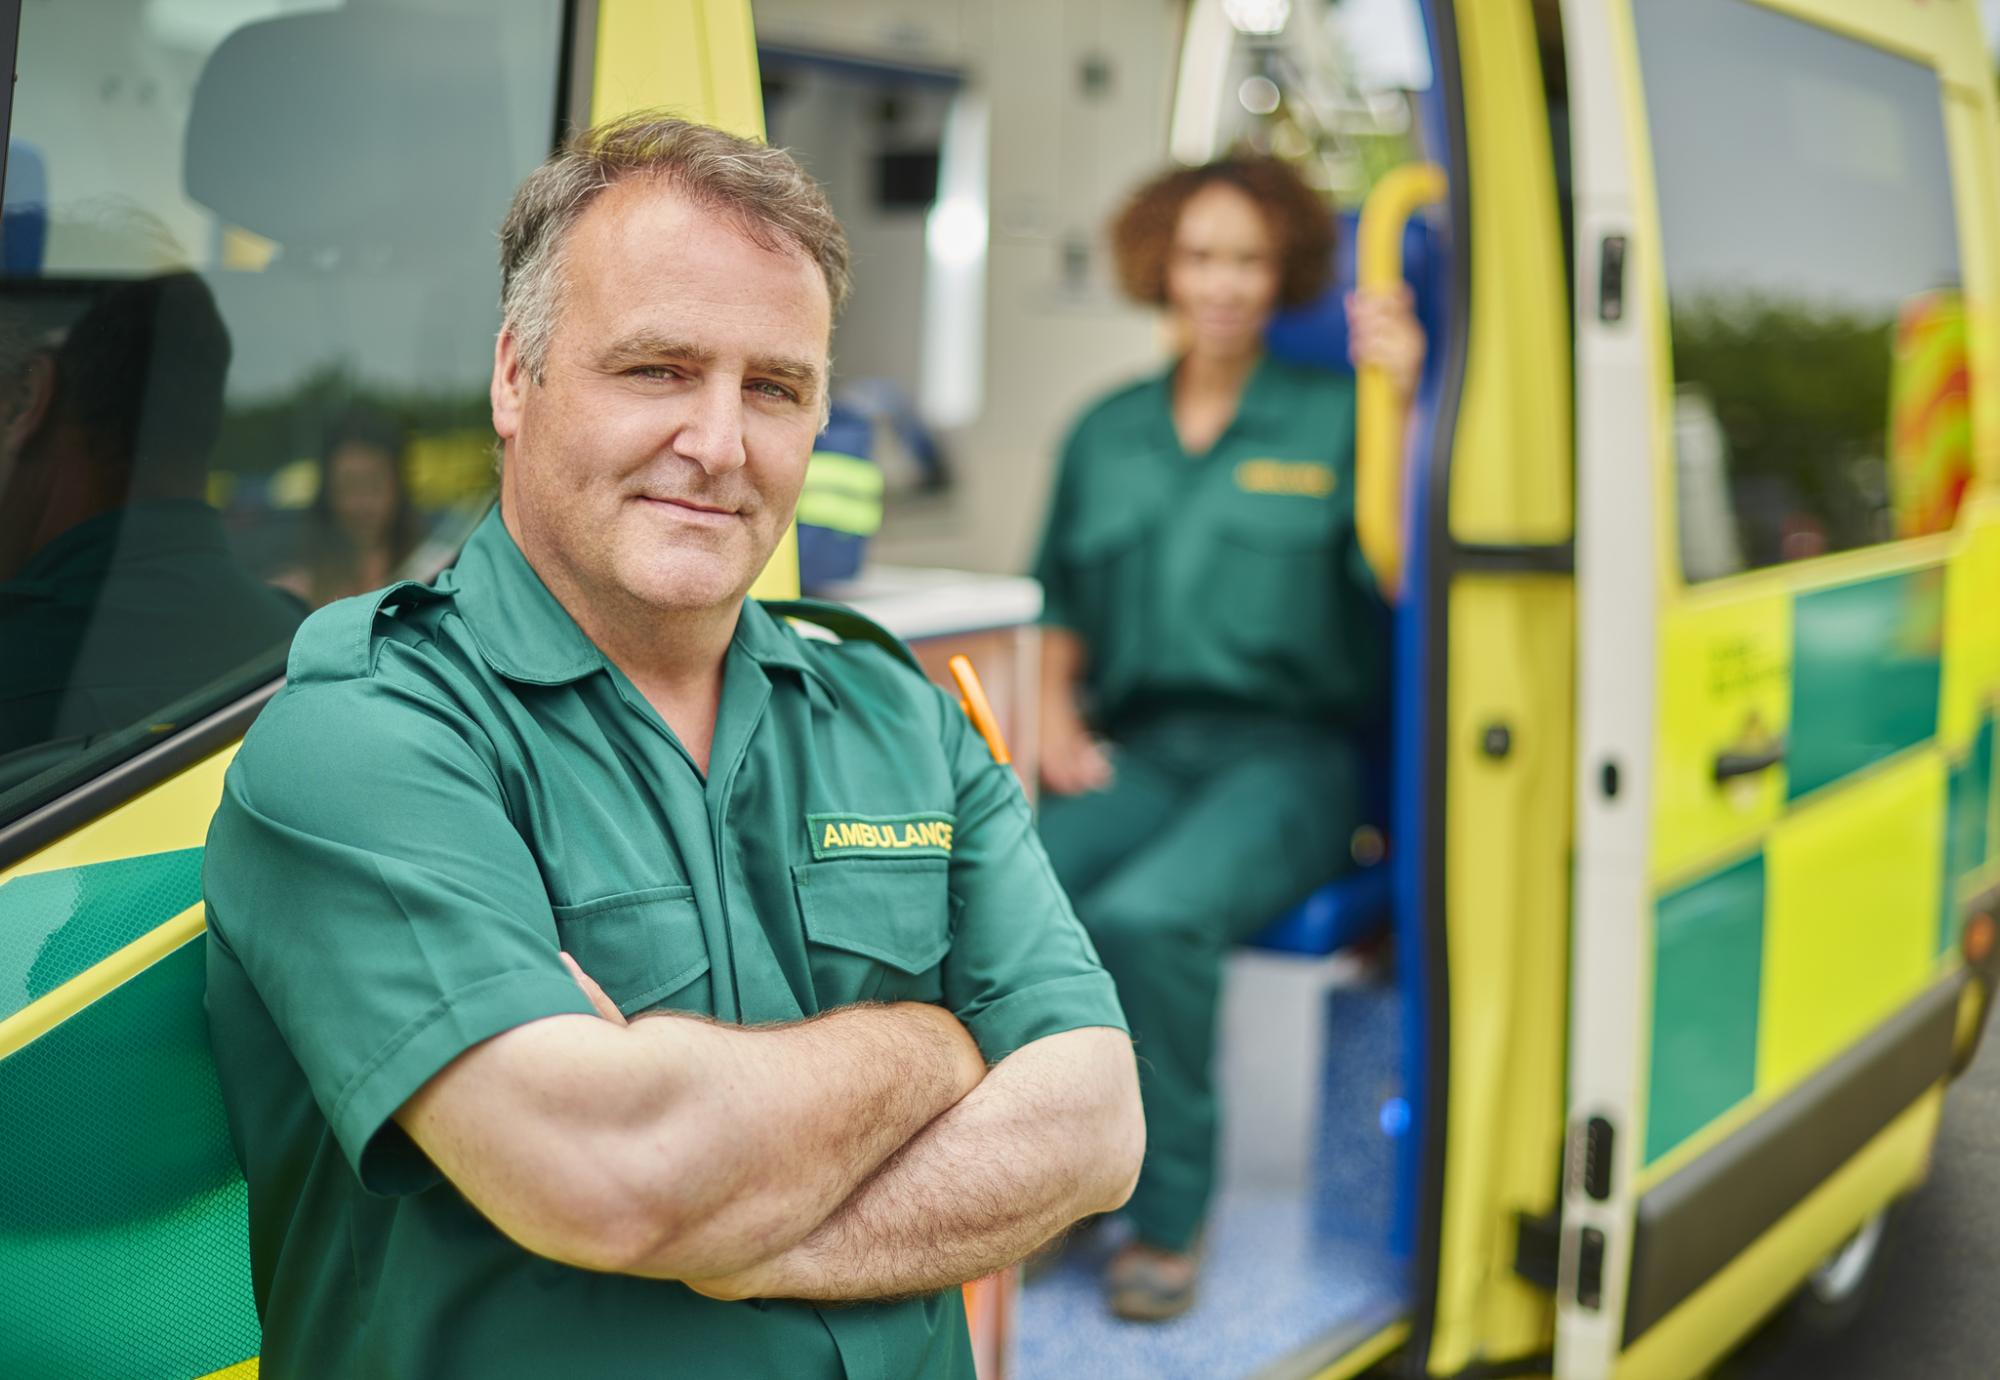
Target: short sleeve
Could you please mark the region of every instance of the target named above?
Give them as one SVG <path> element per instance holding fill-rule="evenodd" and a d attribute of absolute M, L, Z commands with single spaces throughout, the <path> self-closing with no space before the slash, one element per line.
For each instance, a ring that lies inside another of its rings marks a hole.
<path fill-rule="evenodd" d="M 1075 629 L 1074 585 L 1066 554 L 1069 547 L 1068 527 L 1075 508 L 1074 492 L 1081 427 L 1072 431 L 1063 449 L 1050 495 L 1038 549 L 1031 572 L 1043 589 L 1043 609 L 1040 620 L 1044 626 Z"/>
<path fill-rule="evenodd" d="M 269 705 L 232 766 L 208 838 L 204 876 L 210 923 L 269 1012 L 354 1171 L 372 1192 L 409 1192 L 436 1182 L 436 1174 L 392 1119 L 401 1105 L 460 1053 L 493 1036 L 537 1018 L 592 1010 L 561 964 L 552 914 L 536 863 L 506 812 L 496 779 L 470 722 L 421 693 L 370 679 L 293 686 Z"/>
<path fill-rule="evenodd" d="M 944 966 L 944 1000 L 966 1026 L 988 1059 L 993 1062 L 1038 1039 L 1072 1029 L 1099 1026 L 1128 1029 L 1113 983 L 1055 877 L 1033 825 L 1027 801 L 1011 769 L 998 764 L 958 708 L 939 696 L 945 720 L 943 733 L 958 797 L 950 873 L 952 945 Z"/>

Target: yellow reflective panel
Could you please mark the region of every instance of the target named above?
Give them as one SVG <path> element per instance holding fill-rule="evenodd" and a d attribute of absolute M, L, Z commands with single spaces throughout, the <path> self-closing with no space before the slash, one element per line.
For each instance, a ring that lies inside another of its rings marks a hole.
<path fill-rule="evenodd" d="M 260 1365 L 259 1358 L 254 1357 L 200 1378 L 198 1380 L 258 1380 Z"/>
<path fill-rule="evenodd" d="M 0 881 L 55 869 L 203 846 L 209 821 L 219 801 L 224 773 L 238 746 L 233 744 L 152 788 L 111 813 L 83 826 L 0 874 Z"/>
<path fill-rule="evenodd" d="M 1752 757 L 1777 751 L 1789 730 L 1792 670 L 1792 608 L 1785 594 L 1770 595 L 1718 604 L 1670 607 L 1663 621 L 1655 810 L 1653 876 L 1664 879 L 1691 871 L 1709 872 L 1724 856 L 1750 848 L 1782 811 L 1788 782 L 1783 764 L 1717 782 L 1717 759 L 1727 754 Z"/>
<path fill-rule="evenodd" d="M 764 128 L 749 5 L 742 0 L 599 0 L 596 23 L 596 60 L 591 108 L 591 123 L 600 123 L 634 110 L 659 108 L 748 137 L 762 139 Z"/>
<path fill-rule="evenodd" d="M 2000 501 L 1988 500 L 1966 517 L 1972 532 L 1966 546 L 1949 562 L 1946 580 L 1939 739 L 1946 752 L 1955 754 L 1966 749 L 2000 696 Z"/>
<path fill-rule="evenodd" d="M 1912 997 L 1933 972 L 1947 780 L 1943 754 L 1927 746 L 1866 773 L 1798 810 L 1773 829 L 1766 847 L 1767 892 L 1757 1070 L 1758 1095 L 1767 1097 L 1815 1069 Z"/>

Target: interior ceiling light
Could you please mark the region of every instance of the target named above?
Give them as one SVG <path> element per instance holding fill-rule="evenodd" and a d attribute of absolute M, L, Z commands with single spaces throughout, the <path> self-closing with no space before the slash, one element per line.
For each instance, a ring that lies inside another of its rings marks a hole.
<path fill-rule="evenodd" d="M 1291 12 L 1291 0 L 1223 0 L 1224 11 L 1233 27 L 1240 32 L 1248 35 L 1269 36 L 1281 33 L 1285 28 Z"/>

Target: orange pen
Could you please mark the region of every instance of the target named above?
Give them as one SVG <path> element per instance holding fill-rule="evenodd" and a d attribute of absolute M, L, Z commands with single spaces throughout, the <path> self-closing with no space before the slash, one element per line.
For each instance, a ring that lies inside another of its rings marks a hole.
<path fill-rule="evenodd" d="M 996 761 L 1003 765 L 1011 765 L 1011 755 L 1002 735 L 989 701 L 971 661 L 967 656 L 960 654 L 949 658 L 948 666 L 960 692 L 961 706 L 985 740 Z"/>

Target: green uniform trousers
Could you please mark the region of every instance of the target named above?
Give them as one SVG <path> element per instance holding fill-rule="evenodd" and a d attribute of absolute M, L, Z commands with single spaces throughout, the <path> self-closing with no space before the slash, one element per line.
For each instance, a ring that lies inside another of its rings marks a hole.
<path fill-rule="evenodd" d="M 1156 715 L 1111 738 L 1116 778 L 1104 792 L 1043 798 L 1040 827 L 1047 852 L 1116 984 L 1135 1040 L 1149 1137 L 1143 1170 L 1127 1211 L 1141 1240 L 1167 1250 L 1185 1249 L 1200 1233 L 1215 1179 L 1218 1109 L 1212 1066 L 1223 966 L 1229 946 L 1251 937 L 1312 891 L 1350 867 L 1350 840 L 1361 819 L 1361 773 L 1353 741 L 1336 730 L 1295 721 L 1210 712 Z"/>

